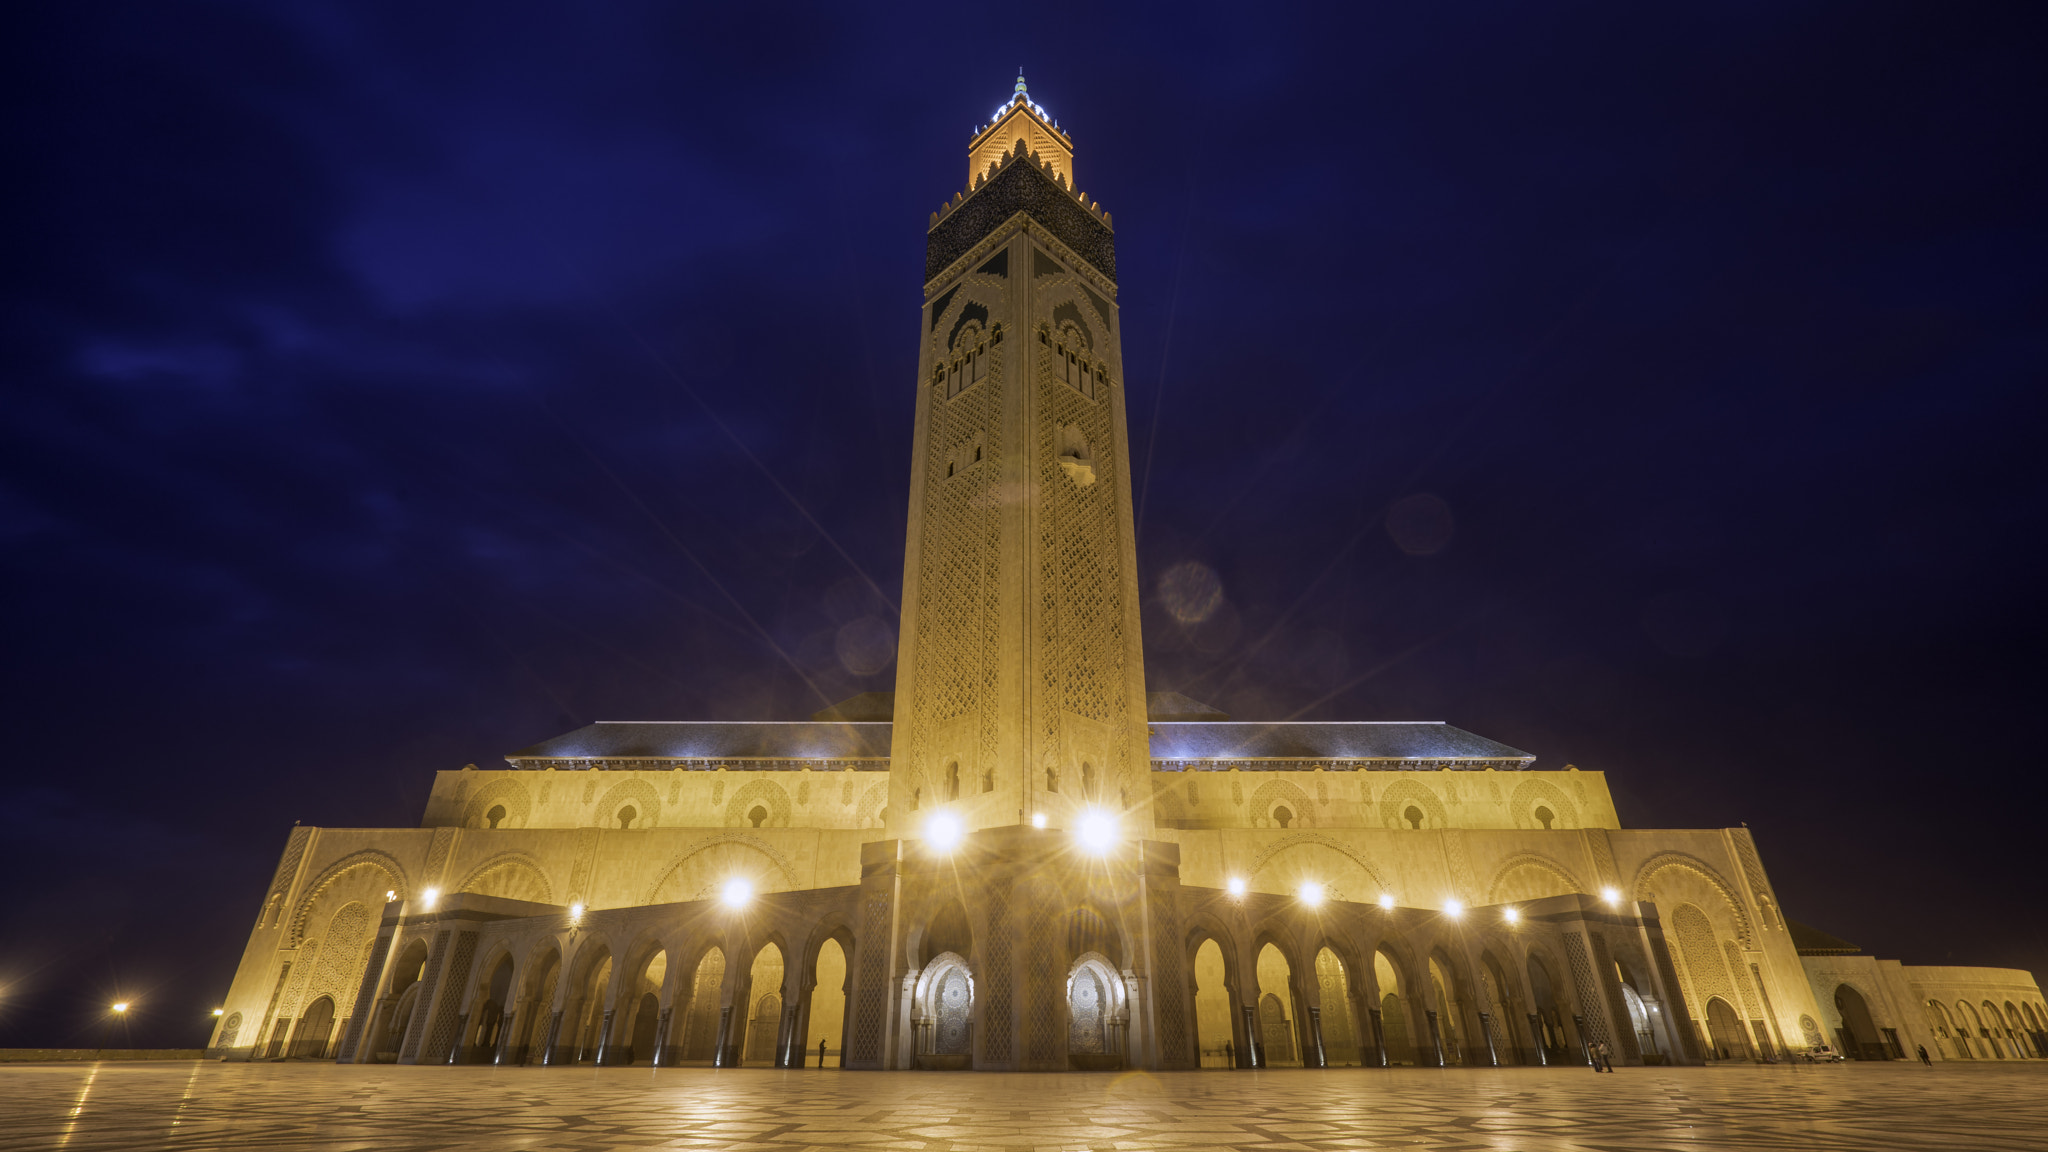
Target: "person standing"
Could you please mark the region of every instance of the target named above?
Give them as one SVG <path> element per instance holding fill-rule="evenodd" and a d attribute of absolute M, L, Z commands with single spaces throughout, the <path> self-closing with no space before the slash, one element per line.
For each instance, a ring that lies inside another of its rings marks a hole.
<path fill-rule="evenodd" d="M 1931 1067 L 1931 1059 L 1927 1050 L 1924 1045 L 1916 1045 L 1916 1049 L 1920 1062 L 1927 1066 Z"/>
<path fill-rule="evenodd" d="M 827 1043 L 826 1039 L 821 1037 L 819 1048 L 818 1067 L 822 1070 L 825 1066 L 827 1050 Z"/>

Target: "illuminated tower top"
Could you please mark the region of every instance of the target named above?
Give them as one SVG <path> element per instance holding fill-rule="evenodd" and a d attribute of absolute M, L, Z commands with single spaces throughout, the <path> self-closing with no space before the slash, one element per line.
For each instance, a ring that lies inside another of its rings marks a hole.
<path fill-rule="evenodd" d="M 1025 151 L 1051 164 L 1053 176 L 1063 177 L 1066 187 L 1074 187 L 1072 142 L 1045 109 L 1030 99 L 1025 78 L 1020 70 L 1011 99 L 996 109 L 989 123 L 976 131 L 970 143 L 968 182 L 971 188 L 977 177 L 985 175 L 991 163 L 1013 149 L 1018 140 L 1024 140 Z"/>

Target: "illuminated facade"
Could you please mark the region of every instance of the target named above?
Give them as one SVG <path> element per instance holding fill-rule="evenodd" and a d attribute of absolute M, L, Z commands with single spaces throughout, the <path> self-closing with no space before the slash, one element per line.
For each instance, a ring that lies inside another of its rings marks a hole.
<path fill-rule="evenodd" d="M 1113 220 L 1074 186 L 1072 144 L 1018 82 L 1014 95 L 970 141 L 968 185 L 930 217 L 896 692 L 858 697 L 802 723 L 600 723 L 507 756 L 508 768 L 440 772 L 418 829 L 293 828 L 212 1042 L 223 1058 L 551 1065 L 577 1062 L 1032 1070 L 1416 1064 L 1579 1063 L 1601 1042 L 1619 1063 L 1684 1063 L 1796 1053 L 1835 1035 L 1844 1013 L 1819 999 L 1748 831 L 1622 829 L 1601 772 L 1534 770 L 1534 756 L 1438 722 L 1238 723 L 1172 693 L 1148 695 L 1143 670 Z M 2023 972 L 2006 998 L 2025 1008 L 2010 1054 L 2032 1055 L 2041 996 Z M 1911 1043 L 1932 1026 L 1880 993 L 1874 1013 Z"/>

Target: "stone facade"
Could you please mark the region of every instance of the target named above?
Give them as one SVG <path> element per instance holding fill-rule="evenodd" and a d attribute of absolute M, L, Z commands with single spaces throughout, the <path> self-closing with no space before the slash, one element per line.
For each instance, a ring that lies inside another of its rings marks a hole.
<path fill-rule="evenodd" d="M 810 1058 L 852 1068 L 1067 1069 L 1584 1062 L 1597 1043 L 1622 1064 L 1778 1057 L 1810 1048 L 1844 1026 L 1816 993 L 1827 982 L 1866 981 L 1880 1027 L 1939 1036 L 1927 1000 L 2032 1022 L 2040 995 L 2005 977 L 1805 967 L 1748 831 L 1624 829 L 1601 772 L 1533 769 L 1534 756 L 1438 722 L 1248 724 L 1145 691 L 1112 220 L 1072 186 L 1072 146 L 1018 84 L 1017 94 L 973 141 L 969 186 L 932 215 L 923 303 L 897 690 L 793 723 L 600 723 L 506 756 L 507 768 L 439 772 L 419 829 L 292 828 L 228 995 L 211 1050 L 227 1059 L 312 1058 L 399 1063 L 795 1065 Z M 1971 1020 L 1971 1055 L 2035 1055 L 2039 1045 Z"/>

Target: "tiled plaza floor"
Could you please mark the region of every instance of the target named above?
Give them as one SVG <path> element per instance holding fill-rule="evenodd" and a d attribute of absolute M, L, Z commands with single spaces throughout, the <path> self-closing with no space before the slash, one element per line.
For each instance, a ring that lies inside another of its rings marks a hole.
<path fill-rule="evenodd" d="M 2048 1063 L 1731 1067 L 1624 1070 L 1610 1076 L 1565 1069 L 1322 1071 L 1014 1075 L 681 1069 L 512 1069 L 209 1063 L 0 1066 L 0 1149 L 374 1149 L 385 1152 L 443 1149 L 617 1150 L 646 1148 L 936 1150 L 1002 1149 L 1259 1149 L 1267 1152 L 1367 1148 L 1528 1150 L 1841 1149 L 2041 1150 L 2048 1147 Z"/>

